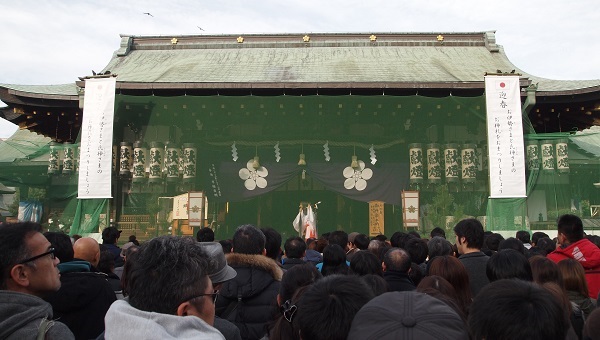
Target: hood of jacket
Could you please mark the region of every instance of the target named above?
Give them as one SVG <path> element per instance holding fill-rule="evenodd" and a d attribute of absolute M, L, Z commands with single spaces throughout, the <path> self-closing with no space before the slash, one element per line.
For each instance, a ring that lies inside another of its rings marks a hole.
<path fill-rule="evenodd" d="M 600 248 L 587 239 L 583 239 L 573 243 L 564 248 L 558 248 L 547 256 L 549 258 L 557 263 L 561 260 L 569 258 L 575 259 L 581 263 L 585 270 L 596 269 L 600 268 Z"/>
<path fill-rule="evenodd" d="M 105 317 L 105 322 L 106 328 L 104 338 L 108 340 L 113 339 L 197 339 L 202 340 L 225 339 L 220 332 L 196 316 L 180 316 L 149 312 L 139 310 L 133 307 L 125 300 L 118 300 L 112 304 Z"/>
<path fill-rule="evenodd" d="M 51 305 L 40 298 L 33 295 L 3 290 L 0 290 L 0 320 L 0 339 L 4 339 L 31 322 L 45 318 L 51 319 L 53 315 Z"/>
<path fill-rule="evenodd" d="M 56 314 L 66 313 L 82 309 L 87 306 L 100 295 L 104 295 L 106 291 L 107 281 L 107 275 L 103 273 L 89 272 L 68 272 L 60 275 L 61 288 L 57 291 L 43 298 L 48 302 L 51 303 Z"/>
<path fill-rule="evenodd" d="M 237 298 L 239 293 L 244 298 L 250 298 L 258 295 L 273 283 L 273 281 L 281 281 L 283 274 L 282 268 L 272 259 L 262 255 L 253 255 L 245 254 L 231 253 L 227 255 L 227 263 L 236 270 L 237 276 L 221 289 L 220 294 L 228 298 Z"/>

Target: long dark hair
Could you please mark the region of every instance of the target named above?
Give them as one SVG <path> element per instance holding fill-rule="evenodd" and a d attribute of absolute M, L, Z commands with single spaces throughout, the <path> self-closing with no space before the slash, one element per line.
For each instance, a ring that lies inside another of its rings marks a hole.
<path fill-rule="evenodd" d="M 333 274 L 348 274 L 348 267 L 346 263 L 346 255 L 343 249 L 339 245 L 335 244 L 331 244 L 326 246 L 323 252 L 323 263 L 321 271 L 324 277 Z"/>

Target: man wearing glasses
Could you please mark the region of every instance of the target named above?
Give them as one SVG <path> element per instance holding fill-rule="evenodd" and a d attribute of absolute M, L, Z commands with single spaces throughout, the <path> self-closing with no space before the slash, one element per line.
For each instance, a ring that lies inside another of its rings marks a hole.
<path fill-rule="evenodd" d="M 60 261 L 55 255 L 50 243 L 43 235 L 41 225 L 30 222 L 9 224 L 0 224 L 0 306 L 0 339 L 30 339 L 34 338 L 57 339 L 74 339 L 72 332 L 64 324 L 52 320 L 52 307 L 40 297 L 58 290 L 61 285 L 59 272 L 57 266 Z"/>
<path fill-rule="evenodd" d="M 224 339 L 223 335 L 213 327 L 214 322 L 216 294 L 208 274 L 209 260 L 207 253 L 198 247 L 194 239 L 171 236 L 161 236 L 142 244 L 137 252 L 128 257 L 123 274 L 124 291 L 129 295 L 127 299 L 113 302 L 105 317 L 105 339 L 173 339 L 177 338 L 194 339 Z"/>

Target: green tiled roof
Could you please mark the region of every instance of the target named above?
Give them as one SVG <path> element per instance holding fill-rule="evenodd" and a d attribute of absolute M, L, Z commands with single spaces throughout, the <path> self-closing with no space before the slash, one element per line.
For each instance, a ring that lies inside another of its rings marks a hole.
<path fill-rule="evenodd" d="M 43 95 L 49 95 L 72 96 L 78 96 L 77 86 L 74 82 L 70 84 L 44 85 L 26 85 L 4 84 L 0 84 L 0 87 L 10 90 L 28 93 Z"/>
<path fill-rule="evenodd" d="M 591 87 L 600 86 L 600 80 L 576 81 L 551 80 L 532 76 L 522 71 L 508 60 L 501 46 L 496 45 L 494 32 L 470 33 L 374 33 L 375 40 L 370 39 L 371 34 L 308 34 L 309 42 L 302 41 L 304 34 L 268 35 L 256 35 L 242 36 L 244 40 L 240 43 L 237 35 L 209 36 L 166 36 L 156 37 L 122 36 L 121 46 L 104 70 L 118 75 L 118 83 L 133 83 L 131 87 L 167 86 L 172 83 L 177 89 L 201 84 L 205 87 L 277 87 L 290 86 L 321 87 L 345 84 L 349 87 L 433 87 L 444 88 L 477 86 L 483 88 L 483 77 L 486 72 L 493 73 L 497 70 L 508 72 L 514 70 L 539 85 L 538 91 L 567 91 Z"/>

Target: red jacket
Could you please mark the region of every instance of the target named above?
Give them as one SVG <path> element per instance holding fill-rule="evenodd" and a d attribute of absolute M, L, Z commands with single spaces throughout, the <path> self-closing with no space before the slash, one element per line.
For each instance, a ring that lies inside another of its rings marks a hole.
<path fill-rule="evenodd" d="M 571 244 L 564 248 L 559 248 L 546 256 L 556 263 L 560 262 L 562 260 L 571 258 L 579 261 L 582 265 L 586 273 L 586 280 L 588 284 L 589 293 L 591 298 L 597 299 L 600 291 L 600 249 L 594 244 L 587 239 L 583 239 Z"/>

